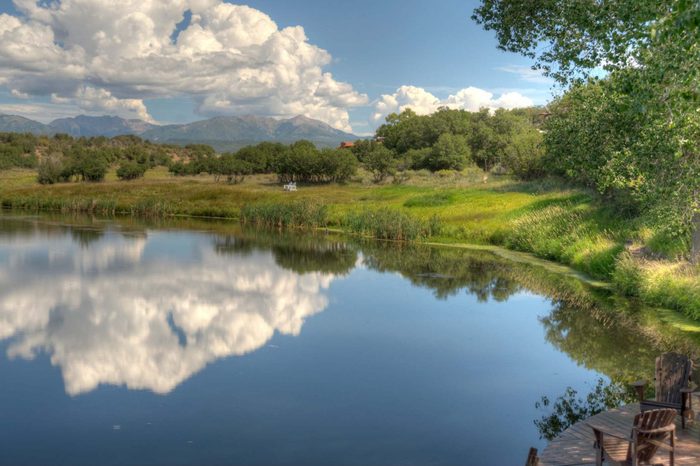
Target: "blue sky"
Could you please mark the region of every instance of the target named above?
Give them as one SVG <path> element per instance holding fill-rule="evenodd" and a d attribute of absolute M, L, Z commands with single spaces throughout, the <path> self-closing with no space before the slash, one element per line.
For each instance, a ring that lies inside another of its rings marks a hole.
<path fill-rule="evenodd" d="M 250 73 L 241 78 L 234 69 L 235 80 L 215 89 L 207 98 L 198 89 L 184 86 L 187 70 L 179 81 L 164 86 L 169 91 L 147 90 L 139 83 L 140 75 L 124 76 L 114 69 L 87 67 L 75 76 L 58 76 L 60 70 L 67 68 L 66 60 L 75 64 L 75 56 L 60 50 L 54 77 L 50 68 L 41 71 L 36 83 L 26 84 L 21 71 L 34 68 L 14 57 L 4 57 L 0 46 L 0 57 L 14 73 L 0 83 L 0 113 L 29 109 L 31 104 L 39 104 L 42 110 L 25 111 L 25 116 L 47 118 L 72 113 L 113 113 L 122 116 L 148 116 L 157 122 L 185 122 L 220 114 L 258 113 L 284 116 L 298 111 L 340 127 L 349 122 L 355 132 L 368 133 L 388 111 L 414 105 L 425 113 L 450 96 L 470 87 L 493 94 L 491 101 L 482 95 L 474 101 L 474 89 L 464 97 L 453 99 L 451 106 L 467 108 L 479 101 L 485 106 L 515 106 L 525 98 L 536 104 L 544 104 L 551 96 L 552 83 L 530 70 L 531 61 L 521 56 L 499 51 L 493 33 L 485 31 L 469 18 L 477 2 L 442 0 L 323 1 L 319 0 L 252 0 L 242 3 L 270 17 L 281 31 L 288 27 L 301 26 L 306 34 L 287 54 L 306 44 L 327 51 L 331 58 L 327 63 L 317 56 L 291 72 L 312 76 L 320 72 L 333 74 L 331 85 L 322 98 L 288 97 L 298 91 L 295 76 L 273 77 L 259 89 L 249 90 Z M 90 23 L 91 33 L 106 32 L 109 39 L 122 33 L 134 35 L 132 29 L 115 29 L 119 16 L 128 14 L 129 7 L 115 9 L 109 0 L 79 0 L 90 5 L 94 12 L 85 11 L 84 21 L 91 21 L 103 11 L 105 24 Z M 53 16 L 54 42 L 69 48 L 71 44 L 61 44 L 58 34 L 67 30 L 70 37 L 77 36 L 71 28 L 81 28 L 80 9 L 67 5 L 64 12 Z M 44 21 L 43 10 L 19 12 L 10 0 L 0 0 L 0 11 L 17 18 L 38 30 L 36 24 Z M 110 46 L 94 50 L 91 58 L 100 57 L 116 63 L 112 53 L 125 60 L 133 58 L 135 47 L 118 49 Z M 166 14 L 147 9 L 148 0 L 133 5 L 159 24 L 175 23 Z M 261 22 L 232 22 L 231 30 L 260 27 Z M 352 86 L 341 100 L 332 94 L 340 94 L 335 83 Z M 200 0 L 208 5 L 202 12 L 212 11 L 221 0 Z M 400 86 L 414 86 L 400 96 L 396 94 Z M 498 100 L 503 93 L 518 93 L 511 99 Z M 92 35 L 78 44 L 89 49 Z M 274 52 L 263 60 L 256 56 L 253 61 L 260 63 L 278 55 Z M 238 54 L 241 48 L 219 40 Z M 275 65 L 284 70 L 288 55 Z M 20 37 L 17 29 L 5 37 Z M 226 21 L 239 21 L 229 14 Z M 206 89 L 211 83 L 204 82 L 199 86 Z M 214 24 L 211 18 L 200 24 Z M 186 5 L 188 0 L 172 0 Z M 386 104 L 378 110 L 380 100 Z M 278 90 L 279 96 L 269 97 Z M 216 17 L 219 24 L 224 16 Z"/>

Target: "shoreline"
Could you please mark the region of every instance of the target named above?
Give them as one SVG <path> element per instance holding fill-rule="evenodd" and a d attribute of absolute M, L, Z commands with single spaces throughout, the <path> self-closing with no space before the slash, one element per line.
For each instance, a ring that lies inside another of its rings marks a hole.
<path fill-rule="evenodd" d="M 295 228 L 287 229 L 299 233 L 313 231 L 318 233 L 333 234 L 345 237 L 352 237 L 377 242 L 407 244 L 430 247 L 488 252 L 508 261 L 540 267 L 548 272 L 575 279 L 587 286 L 615 295 L 614 285 L 610 282 L 594 278 L 568 265 L 538 257 L 532 253 L 513 250 L 497 245 L 468 243 L 451 243 L 435 241 L 402 241 L 381 239 L 365 235 L 361 235 L 338 228 L 330 227 L 322 227 L 313 229 Z M 679 311 L 670 308 L 656 307 L 640 302 L 644 312 L 652 312 L 659 321 L 672 328 L 689 334 L 700 334 L 700 322 L 689 318 Z M 195 216 L 186 214 L 175 214 L 165 217 L 159 217 L 158 220 L 191 220 L 207 222 L 219 222 L 227 227 L 241 227 L 240 220 L 234 217 Z M 76 212 L 62 212 L 58 210 L 52 210 L 30 211 L 0 207 L 0 213 L 23 216 L 27 215 L 56 214 L 66 215 L 71 213 L 80 214 Z M 105 216 L 97 215 L 98 220 L 126 219 L 131 218 L 147 221 L 156 219 L 137 215 L 123 214 Z M 205 228 L 193 228 L 192 231 L 211 232 L 213 229 Z M 624 299 L 633 299 L 628 296 Z"/>
<path fill-rule="evenodd" d="M 249 206 L 271 206 L 281 210 L 293 203 L 312 203 L 324 211 L 322 223 L 291 225 L 311 227 L 342 234 L 386 239 L 392 237 L 373 234 L 377 229 L 393 229 L 392 219 L 386 218 L 381 225 L 348 225 L 348 218 L 360 212 L 373 212 L 376 218 L 391 212 L 400 213 L 399 220 L 414 222 L 418 232 L 410 239 L 416 243 L 435 246 L 488 250 L 502 257 L 520 262 L 537 263 L 551 270 L 573 276 L 589 284 L 628 298 L 638 299 L 649 307 L 668 309 L 700 324 L 700 283 L 697 272 L 683 260 L 654 260 L 631 256 L 625 245 L 631 241 L 640 246 L 649 238 L 639 218 L 621 219 L 613 214 L 591 193 L 554 182 L 524 183 L 500 177 L 483 184 L 458 173 L 446 181 L 433 177 L 402 185 L 364 183 L 309 185 L 292 194 L 282 192 L 270 176 L 251 177 L 241 184 L 230 185 L 213 181 L 210 177 L 173 177 L 166 172 L 155 170 L 143 180 L 125 182 L 110 180 L 100 183 L 66 183 L 40 187 L 28 171 L 16 170 L 0 178 L 0 207 L 6 211 L 28 212 L 81 213 L 104 216 L 124 215 L 145 218 L 187 218 L 241 223 L 242 211 Z M 437 233 L 422 227 L 437 217 L 441 225 Z M 276 218 L 263 218 L 270 212 L 259 212 L 255 223 L 275 222 Z"/>

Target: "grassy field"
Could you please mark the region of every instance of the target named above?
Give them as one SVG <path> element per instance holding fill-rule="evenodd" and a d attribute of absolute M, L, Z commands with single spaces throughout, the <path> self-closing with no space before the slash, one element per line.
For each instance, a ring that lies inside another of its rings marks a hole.
<path fill-rule="evenodd" d="M 143 179 L 134 181 L 118 181 L 113 171 L 109 173 L 104 183 L 68 183 L 44 186 L 36 184 L 34 171 L 26 170 L 13 170 L 0 172 L 0 199 L 6 207 L 17 206 L 21 204 L 54 205 L 59 208 L 63 200 L 67 206 L 74 199 L 108 201 L 114 204 L 117 210 L 127 213 L 131 207 L 145 200 L 166 200 L 173 213 L 185 215 L 238 218 L 242 207 L 254 203 L 285 203 L 295 201 L 310 201 L 328 206 L 330 226 L 339 226 L 348 212 L 366 209 L 390 208 L 403 210 L 422 220 L 437 214 L 448 228 L 444 240 L 468 241 L 478 243 L 490 243 L 508 221 L 529 210 L 536 210 L 545 204 L 587 201 L 587 197 L 580 192 L 512 182 L 506 178 L 491 179 L 484 183 L 480 174 L 454 174 L 450 176 L 418 174 L 404 185 L 385 184 L 377 185 L 364 180 L 346 185 L 335 184 L 303 186 L 295 193 L 284 192 L 274 176 L 262 175 L 247 178 L 241 185 L 229 185 L 222 182 L 216 183 L 211 176 L 185 177 L 173 177 L 162 167 L 147 172 Z"/>
<path fill-rule="evenodd" d="M 267 222 L 282 224 L 303 223 L 305 213 L 298 205 L 311 204 L 324 207 L 321 212 L 314 209 L 312 227 L 320 224 L 350 232 L 384 238 L 405 238 L 440 243 L 492 244 L 568 265 L 594 278 L 611 282 L 621 293 L 638 297 L 648 303 L 680 311 L 700 321 L 700 283 L 697 270 L 680 261 L 653 261 L 628 254 L 625 249 L 650 247 L 653 234 L 642 219 L 622 217 L 604 206 L 594 194 L 565 186 L 554 181 L 522 183 L 503 176 L 484 179 L 483 172 L 441 173 L 416 172 L 403 184 L 373 184 L 367 174 L 344 186 L 336 184 L 301 186 L 297 192 L 285 192 L 272 175 L 249 176 L 242 184 L 232 185 L 215 181 L 211 176 L 173 177 L 162 167 L 147 172 L 142 180 L 118 181 L 113 170 L 102 183 L 69 183 L 44 186 L 36 184 L 34 171 L 14 170 L 0 172 L 0 202 L 4 208 L 37 210 L 80 211 L 113 214 L 208 216 L 239 219 L 244 208 L 251 223 L 266 223 L 255 214 L 268 219 L 285 215 L 285 205 L 297 204 L 289 216 L 297 220 L 276 220 Z"/>

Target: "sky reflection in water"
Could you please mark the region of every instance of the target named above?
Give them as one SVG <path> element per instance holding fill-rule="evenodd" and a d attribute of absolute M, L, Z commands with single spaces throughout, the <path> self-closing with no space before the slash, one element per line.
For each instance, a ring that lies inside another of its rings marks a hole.
<path fill-rule="evenodd" d="M 550 298 L 539 296 L 508 275 L 509 265 L 492 266 L 482 253 L 477 260 L 465 252 L 450 263 L 451 271 L 435 270 L 440 261 L 420 258 L 424 252 L 366 248 L 363 252 L 341 242 L 268 237 L 94 226 L 69 228 L 52 222 L 0 217 L 0 372 L 0 464 L 519 464 L 530 445 L 538 445 L 534 403 L 542 394 L 557 395 L 568 385 L 586 389 L 598 376 L 549 344 L 542 320 L 558 307 Z"/>

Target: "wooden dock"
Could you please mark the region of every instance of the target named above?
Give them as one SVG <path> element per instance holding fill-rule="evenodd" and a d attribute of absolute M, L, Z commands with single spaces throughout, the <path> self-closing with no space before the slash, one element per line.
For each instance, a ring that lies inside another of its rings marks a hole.
<path fill-rule="evenodd" d="M 577 423 L 566 430 L 548 444 L 540 456 L 540 466 L 572 466 L 595 465 L 594 437 L 591 425 L 608 426 L 614 430 L 624 430 L 629 434 L 635 415 L 640 412 L 639 404 L 631 404 L 620 408 L 601 413 L 588 419 Z M 700 465 L 700 416 L 696 415 L 696 421 L 688 423 L 686 429 L 681 429 L 680 417 L 677 417 L 675 460 L 675 465 Z M 668 465 L 668 453 L 660 452 L 654 459 L 654 463 Z M 700 400 L 694 395 L 693 405 L 696 410 L 700 408 Z"/>

